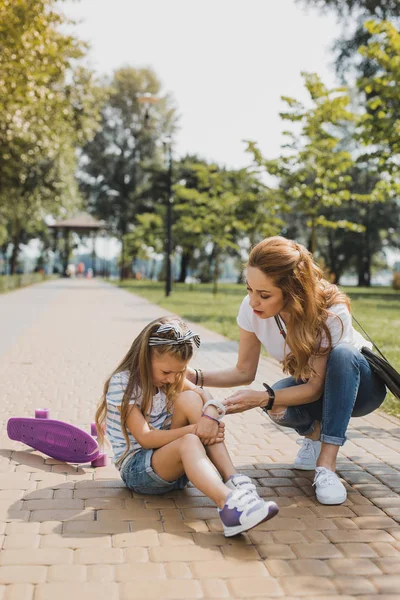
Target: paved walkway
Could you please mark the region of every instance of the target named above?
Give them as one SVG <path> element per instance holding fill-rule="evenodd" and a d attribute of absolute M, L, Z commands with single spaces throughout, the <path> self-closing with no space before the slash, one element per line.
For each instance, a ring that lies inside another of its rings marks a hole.
<path fill-rule="evenodd" d="M 279 516 L 238 539 L 224 539 L 214 505 L 193 487 L 162 497 L 140 497 L 124 488 L 113 466 L 96 470 L 59 463 L 8 439 L 4 429 L 8 417 L 32 415 L 36 406 L 50 406 L 52 416 L 89 429 L 102 384 L 146 322 L 166 312 L 142 299 L 98 281 L 59 280 L 0 296 L 2 359 L 0 367 L 1 412 L 0 475 L 0 532 L 3 548 L 0 554 L 0 600 L 84 600 L 180 599 L 269 598 L 366 600 L 400 598 L 400 422 L 379 413 L 354 421 L 340 459 L 340 471 L 350 494 L 345 506 L 323 507 L 314 500 L 310 473 L 293 470 L 290 465 L 297 448 L 294 435 L 274 425 L 259 409 L 227 418 L 227 440 L 236 464 L 258 481 L 260 495 L 275 499 L 281 507 Z M 235 364 L 236 344 L 195 324 L 204 341 L 194 364 L 207 369 Z M 276 380 L 281 375 L 276 362 L 261 360 L 257 382 Z M 227 392 L 219 389 L 216 395 L 222 398 Z"/>

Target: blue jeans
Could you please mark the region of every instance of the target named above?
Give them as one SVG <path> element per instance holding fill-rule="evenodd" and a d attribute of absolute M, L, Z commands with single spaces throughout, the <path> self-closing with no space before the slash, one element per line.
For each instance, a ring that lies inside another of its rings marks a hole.
<path fill-rule="evenodd" d="M 121 477 L 127 487 L 137 493 L 143 494 L 160 495 L 178 489 L 183 489 L 189 481 L 185 474 L 174 481 L 170 482 L 163 479 L 153 470 L 151 462 L 154 449 L 141 449 L 124 461 L 120 473 Z"/>
<path fill-rule="evenodd" d="M 332 349 L 328 358 L 324 390 L 323 396 L 315 402 L 297 406 L 290 406 L 283 412 L 274 416 L 267 412 L 271 419 L 279 425 L 295 429 L 302 436 L 309 434 L 314 430 L 314 420 L 321 421 L 321 441 L 340 446 L 346 442 L 346 431 L 351 417 L 364 416 L 371 413 L 381 405 L 386 395 L 386 388 L 384 382 L 371 369 L 367 361 L 360 351 L 348 344 L 340 344 Z M 278 390 L 304 384 L 292 376 L 279 381 L 272 386 L 274 390 Z"/>

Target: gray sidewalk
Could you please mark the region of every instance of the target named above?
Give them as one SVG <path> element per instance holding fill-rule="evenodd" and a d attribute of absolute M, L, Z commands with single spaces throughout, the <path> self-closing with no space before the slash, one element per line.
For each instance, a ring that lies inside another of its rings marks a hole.
<path fill-rule="evenodd" d="M 227 441 L 235 463 L 256 480 L 262 496 L 275 499 L 281 507 L 279 516 L 238 539 L 224 539 L 214 505 L 193 487 L 162 497 L 141 497 L 126 490 L 113 466 L 99 469 L 61 464 L 8 439 L 5 424 L 10 416 L 33 416 L 36 406 L 50 406 L 51 415 L 88 430 L 105 380 L 146 322 L 167 312 L 124 291 L 96 280 L 58 280 L 0 296 L 1 325 L 0 348 L 1 432 L 0 459 L 0 491 L 2 551 L 0 555 L 0 600 L 100 599 L 115 600 L 135 599 L 242 598 L 358 598 L 399 598 L 400 582 L 400 421 L 377 413 L 352 422 L 348 440 L 340 455 L 340 472 L 350 493 L 345 505 L 336 507 L 320 506 L 314 499 L 311 473 L 292 470 L 291 462 L 297 450 L 295 434 L 274 425 L 259 409 L 226 418 Z M 238 345 L 193 323 L 202 338 L 202 346 L 193 364 L 207 369 L 234 365 Z M 282 376 L 276 362 L 262 358 L 255 387 L 265 380 L 272 382 Z M 215 390 L 217 397 L 223 398 L 230 390 Z"/>

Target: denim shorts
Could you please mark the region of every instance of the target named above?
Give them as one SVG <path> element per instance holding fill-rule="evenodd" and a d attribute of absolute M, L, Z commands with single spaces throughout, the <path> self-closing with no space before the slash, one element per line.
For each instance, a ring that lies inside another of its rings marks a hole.
<path fill-rule="evenodd" d="M 151 465 L 154 449 L 141 449 L 132 456 L 124 461 L 120 473 L 122 480 L 128 488 L 139 494 L 159 495 L 169 492 L 173 490 L 182 489 L 188 484 L 188 479 L 185 474 L 174 481 L 170 482 L 163 479 L 154 471 Z"/>

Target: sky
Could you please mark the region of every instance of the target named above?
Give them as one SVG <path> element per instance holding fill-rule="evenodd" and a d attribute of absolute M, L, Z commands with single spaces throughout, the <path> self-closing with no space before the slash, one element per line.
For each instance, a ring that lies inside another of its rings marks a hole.
<path fill-rule="evenodd" d="M 265 157 L 274 158 L 279 154 L 283 139 L 281 132 L 286 127 L 278 116 L 284 105 L 280 99 L 281 95 L 291 96 L 304 101 L 306 97 L 301 76 L 302 71 L 317 72 L 328 86 L 336 85 L 331 47 L 342 28 L 333 14 L 322 14 L 314 8 L 306 8 L 292 0 L 111 0 L 66 0 L 63 11 L 70 17 L 80 21 L 74 30 L 78 36 L 90 43 L 90 65 L 101 75 L 110 74 L 121 66 L 152 67 L 161 81 L 165 92 L 172 94 L 180 117 L 179 128 L 174 140 L 175 159 L 190 152 L 229 167 L 238 168 L 249 165 L 252 159 L 245 151 L 245 140 L 257 141 Z"/>

